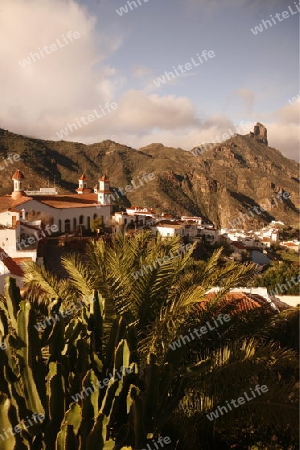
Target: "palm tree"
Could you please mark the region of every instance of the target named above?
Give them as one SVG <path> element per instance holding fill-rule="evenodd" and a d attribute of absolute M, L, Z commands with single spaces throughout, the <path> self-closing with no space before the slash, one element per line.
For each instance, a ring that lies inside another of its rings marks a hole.
<path fill-rule="evenodd" d="M 273 342 L 275 313 L 263 308 L 259 311 L 247 311 L 244 315 L 226 302 L 224 297 L 231 287 L 248 285 L 256 274 L 255 264 L 222 263 L 222 249 L 217 250 L 207 262 L 192 260 L 193 248 L 187 250 L 181 246 L 179 238 L 153 239 L 151 232 L 143 231 L 132 236 L 116 235 L 111 243 L 100 240 L 89 244 L 85 260 L 78 255 L 63 257 L 62 262 L 69 275 L 71 288 L 68 292 L 67 302 L 74 301 L 80 297 L 87 302 L 92 298 L 94 290 L 98 291 L 105 300 L 107 337 L 116 317 L 122 317 L 130 335 L 132 355 L 138 359 L 143 372 L 142 390 L 149 379 L 147 365 L 151 360 L 151 366 L 156 375 L 157 389 L 153 389 L 153 398 L 145 400 L 144 409 L 147 413 L 146 429 L 154 435 L 169 432 L 176 449 L 196 448 L 191 435 L 185 436 L 184 429 L 190 430 L 190 426 L 199 433 L 206 431 L 198 448 L 205 448 L 205 442 L 215 449 L 222 432 L 229 423 L 232 427 L 231 437 L 239 434 L 244 429 L 258 428 L 258 418 L 260 418 L 259 426 L 270 427 L 272 431 L 278 427 L 296 430 L 295 369 L 297 363 L 294 350 L 281 347 L 279 342 Z M 258 384 L 268 385 L 268 393 L 212 422 L 205 415 L 227 401 L 240 397 L 242 392 Z M 60 296 L 66 285 L 31 263 L 26 272 L 26 281 L 31 290 L 38 288 L 48 294 Z M 221 329 L 172 350 L 172 344 L 182 336 L 188 335 L 194 329 L 217 317 L 220 312 L 230 314 L 231 320 L 223 325 Z M 211 301 L 207 301 L 206 293 L 212 286 L 220 286 L 220 290 Z"/>

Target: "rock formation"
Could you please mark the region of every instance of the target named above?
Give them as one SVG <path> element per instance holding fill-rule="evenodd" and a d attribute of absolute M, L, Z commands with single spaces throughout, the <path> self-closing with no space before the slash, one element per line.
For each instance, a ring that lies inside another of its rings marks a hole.
<path fill-rule="evenodd" d="M 267 145 L 268 145 L 267 134 L 267 128 L 263 125 L 260 123 L 256 123 L 256 124 L 254 127 L 254 133 L 250 132 L 250 136 L 253 137 L 255 137 L 258 141 Z"/>

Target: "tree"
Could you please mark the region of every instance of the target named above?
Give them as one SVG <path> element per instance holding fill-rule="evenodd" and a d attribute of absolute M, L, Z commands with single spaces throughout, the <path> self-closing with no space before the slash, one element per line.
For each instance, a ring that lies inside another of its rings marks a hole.
<path fill-rule="evenodd" d="M 97 229 L 101 229 L 103 226 L 103 218 L 101 217 L 96 217 L 96 218 L 91 220 L 90 223 L 90 227 L 92 231 L 96 231 Z"/>
<path fill-rule="evenodd" d="M 299 295 L 299 283 L 298 278 L 299 268 L 298 264 L 289 264 L 285 262 L 283 263 L 277 263 L 273 264 L 265 271 L 255 280 L 255 286 L 262 286 L 267 287 L 269 293 L 275 292 L 275 295 Z"/>

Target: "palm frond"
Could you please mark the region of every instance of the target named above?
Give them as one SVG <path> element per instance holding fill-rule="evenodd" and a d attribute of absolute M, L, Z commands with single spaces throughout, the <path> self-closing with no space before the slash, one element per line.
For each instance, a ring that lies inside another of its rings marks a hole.
<path fill-rule="evenodd" d="M 37 265 L 34 261 L 23 262 L 24 272 L 24 282 L 25 286 L 31 289 L 46 293 L 48 297 L 53 298 L 61 297 L 67 300 L 71 299 L 73 295 L 68 286 L 66 280 L 60 280 L 54 275 L 48 271 L 42 266 Z"/>
<path fill-rule="evenodd" d="M 93 294 L 95 287 L 95 277 L 93 272 L 90 267 L 85 263 L 79 255 L 75 254 L 66 255 L 61 258 L 62 264 L 67 271 L 73 285 L 79 294 L 80 293 L 83 297 L 90 298 Z"/>

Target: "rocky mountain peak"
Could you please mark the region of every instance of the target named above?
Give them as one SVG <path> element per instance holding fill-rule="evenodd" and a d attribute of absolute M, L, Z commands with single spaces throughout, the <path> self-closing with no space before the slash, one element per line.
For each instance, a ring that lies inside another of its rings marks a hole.
<path fill-rule="evenodd" d="M 252 132 L 250 132 L 250 136 L 253 137 L 254 137 L 260 142 L 264 144 L 268 145 L 267 134 L 267 128 L 262 124 L 257 122 L 255 126 L 254 127 L 254 131 Z"/>

